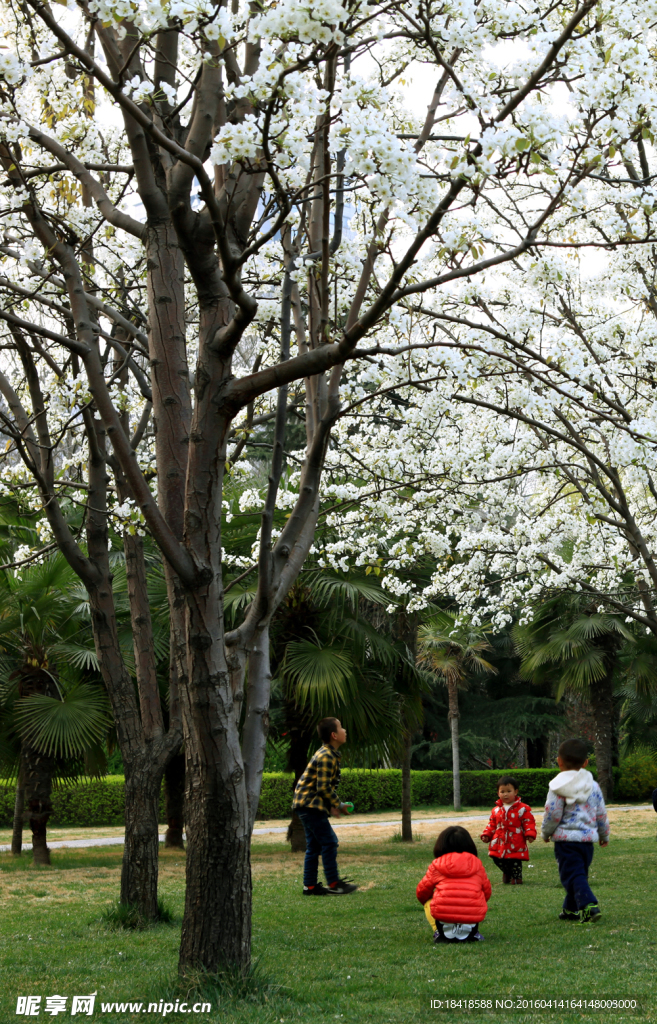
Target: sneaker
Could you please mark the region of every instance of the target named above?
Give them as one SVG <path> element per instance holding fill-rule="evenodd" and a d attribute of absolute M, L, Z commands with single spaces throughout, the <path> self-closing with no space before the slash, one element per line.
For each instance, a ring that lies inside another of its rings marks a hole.
<path fill-rule="evenodd" d="M 329 891 L 322 883 L 317 883 L 313 886 L 303 886 L 303 896 L 323 896 L 327 895 Z"/>
<path fill-rule="evenodd" d="M 473 941 L 483 941 L 486 939 L 485 938 L 478 930 L 473 937 Z"/>
<path fill-rule="evenodd" d="M 564 909 L 558 916 L 560 920 L 569 921 L 580 921 L 580 915 L 578 911 L 569 911 Z"/>
<path fill-rule="evenodd" d="M 511 884 L 514 885 L 521 885 L 523 884 L 523 880 L 520 876 L 520 878 L 512 878 L 511 880 Z"/>
<path fill-rule="evenodd" d="M 333 895 L 349 894 L 357 890 L 358 886 L 351 883 L 347 880 L 338 879 L 338 881 L 334 884 L 329 886 L 325 891 L 326 894 Z"/>
<path fill-rule="evenodd" d="M 581 911 L 581 919 L 582 923 L 591 923 L 601 919 L 601 910 L 597 904 L 590 904 Z"/>

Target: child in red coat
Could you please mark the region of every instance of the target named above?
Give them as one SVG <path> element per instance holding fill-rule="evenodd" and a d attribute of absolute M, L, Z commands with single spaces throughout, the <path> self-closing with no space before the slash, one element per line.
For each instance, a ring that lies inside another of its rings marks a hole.
<path fill-rule="evenodd" d="M 489 822 L 480 838 L 484 843 L 490 843 L 489 854 L 497 866 L 503 873 L 503 883 L 517 885 L 522 884 L 522 861 L 530 859 L 526 843 L 532 843 L 536 837 L 536 826 L 530 807 L 519 799 L 517 782 L 512 776 L 502 776 L 498 782 L 498 799 L 491 813 Z"/>
<path fill-rule="evenodd" d="M 477 929 L 487 914 L 487 903 L 491 894 L 491 885 L 484 868 L 478 856 L 475 844 L 469 833 L 462 826 L 450 826 L 439 835 L 434 848 L 434 859 L 416 890 L 417 897 L 424 906 L 426 915 L 434 929 L 434 943 L 449 942 L 474 941 L 484 939 Z"/>

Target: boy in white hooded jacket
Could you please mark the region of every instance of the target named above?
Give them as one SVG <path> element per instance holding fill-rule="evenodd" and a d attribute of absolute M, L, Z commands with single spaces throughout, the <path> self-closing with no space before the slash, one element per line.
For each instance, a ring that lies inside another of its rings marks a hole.
<path fill-rule="evenodd" d="M 588 883 L 588 872 L 593 856 L 593 845 L 597 840 L 602 848 L 607 846 L 609 838 L 609 823 L 603 796 L 598 784 L 586 769 L 588 763 L 587 746 L 583 740 L 569 739 L 561 744 L 557 759 L 561 771 L 550 783 L 542 826 L 542 837 L 546 843 L 553 839 L 561 881 L 566 893 L 559 918 L 563 920 L 590 922 L 600 919 L 601 913 L 597 900 Z"/>

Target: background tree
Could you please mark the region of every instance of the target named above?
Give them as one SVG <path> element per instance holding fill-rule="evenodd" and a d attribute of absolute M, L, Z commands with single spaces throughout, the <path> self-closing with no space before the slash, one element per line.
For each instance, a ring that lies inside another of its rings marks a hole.
<path fill-rule="evenodd" d="M 474 626 L 471 621 L 461 619 L 457 613 L 441 610 L 432 614 L 418 629 L 418 663 L 436 675 L 446 685 L 448 696 L 448 715 L 451 737 L 454 807 L 457 811 L 461 809 L 460 787 L 459 722 L 458 690 L 465 686 L 469 674 L 488 672 L 495 674 L 497 670 L 483 655 L 494 650 L 486 634 L 491 624 Z"/>
<path fill-rule="evenodd" d="M 249 963 L 251 904 L 249 841 L 258 801 L 266 742 L 270 680 L 270 625 L 312 547 L 320 504 L 320 483 L 332 430 L 347 406 L 354 417 L 379 387 L 367 375 L 396 345 L 395 329 L 422 299 L 527 254 L 541 244 L 549 222 L 617 138 L 620 129 L 595 90 L 617 36 L 646 31 L 642 5 L 624 3 L 598 21 L 595 0 L 564 6 L 544 3 L 527 19 L 502 9 L 432 10 L 400 0 L 387 6 L 281 3 L 256 13 L 248 6 L 135 4 L 128 16 L 107 4 L 65 13 L 36 0 L 10 3 L 16 50 L 2 57 L 2 203 L 12 211 L 1 282 L 9 374 L 0 379 L 7 479 L 33 487 L 56 543 L 88 591 L 97 655 L 115 718 L 126 775 L 126 844 L 121 896 L 151 918 L 157 914 L 157 800 L 162 774 L 184 731 L 190 835 L 180 969 Z M 255 597 L 236 629 L 224 628 L 221 517 L 225 463 L 236 460 L 261 416 L 275 423 L 266 495 L 257 499 L 261 516 Z M 161 715 L 141 530 L 147 529 L 164 558 L 171 628 L 168 730 Z M 111 567 L 112 531 L 123 532 L 137 679 L 136 693 L 119 644 Z M 289 390 L 303 393 L 305 449 L 295 485 L 281 492 Z M 433 92 L 421 116 L 390 95 L 411 59 L 434 71 Z M 537 94 L 565 76 L 573 93 L 567 147 L 549 104 L 538 104 Z M 491 72 L 490 47 L 513 38 L 528 43 L 515 67 Z M 647 93 L 634 60 L 624 96 L 624 115 L 632 118 Z M 68 503 L 85 507 L 84 532 L 70 528 Z M 505 226 L 494 238 L 479 211 L 493 208 Z M 344 229 L 347 188 L 356 226 L 352 239 Z M 273 529 L 276 505 L 291 510 L 281 533 Z M 79 185 L 96 205 L 78 205 Z M 525 190 L 531 173 L 541 188 Z"/>
<path fill-rule="evenodd" d="M 101 745 L 110 725 L 106 695 L 99 678 L 88 623 L 80 606 L 79 582 L 61 555 L 51 555 L 42 563 L 24 567 L 19 578 L 8 572 L 0 573 L 0 674 L 1 685 L 0 720 L 4 738 L 3 748 L 5 768 L 13 769 L 12 759 L 17 758 L 17 795 L 12 852 L 19 853 L 23 813 L 28 816 L 35 864 L 50 864 L 46 825 L 52 812 L 51 793 L 54 775 L 77 773 L 75 767 L 66 765 L 66 759 L 86 757 L 88 770 L 97 772 L 103 759 Z"/>
<path fill-rule="evenodd" d="M 551 683 L 558 700 L 568 691 L 589 700 L 595 724 L 595 750 L 598 781 L 606 801 L 613 798 L 613 751 L 617 701 L 614 694 L 622 648 L 634 645 L 634 636 L 619 617 L 599 612 L 588 596 L 559 594 L 535 608 L 532 620 L 514 630 L 514 638 L 522 657 L 521 674 L 539 684 Z"/>

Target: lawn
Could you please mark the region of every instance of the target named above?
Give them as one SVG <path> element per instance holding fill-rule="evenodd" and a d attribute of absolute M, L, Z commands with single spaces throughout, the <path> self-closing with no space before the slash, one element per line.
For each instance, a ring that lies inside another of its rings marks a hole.
<path fill-rule="evenodd" d="M 423 840 L 410 846 L 388 840 L 343 842 L 341 853 L 341 872 L 361 884 L 361 891 L 346 898 L 305 899 L 301 895 L 301 858 L 279 843 L 254 844 L 254 950 L 259 965 L 246 999 L 214 996 L 210 1015 L 170 1015 L 166 1019 L 218 1020 L 225 1024 L 359 1024 L 363 1022 L 401 1022 L 539 1021 L 543 1022 L 657 1020 L 654 967 L 657 932 L 653 903 L 656 845 L 654 818 L 620 830 L 608 850 L 596 849 L 591 880 L 604 911 L 604 920 L 591 927 L 558 922 L 561 895 L 552 848 L 536 842 L 522 888 L 502 887 L 500 873 L 491 865 L 493 892 L 483 930 L 486 941 L 465 947 L 433 947 L 429 928 L 413 891 L 431 858 L 430 828 Z M 119 1024 L 140 1019 L 162 1019 L 160 1014 L 100 1012 L 100 1001 L 160 1001 L 172 997 L 183 897 L 184 855 L 168 851 L 161 854 L 161 893 L 175 920 L 143 932 L 110 931 L 100 916 L 117 896 L 121 851 L 104 849 L 54 852 L 51 869 L 33 869 L 28 855 L 18 861 L 0 853 L 0 1024 L 28 1018 L 15 1016 L 17 996 L 41 995 L 43 1021 L 46 995 L 68 995 L 67 1012 L 56 1019 L 68 1020 L 72 995 L 98 991 L 95 1020 Z M 524 999 L 634 998 L 640 1002 L 641 1012 L 493 1009 L 489 1011 L 431 1009 L 430 999 L 435 998 L 519 1000 Z"/>

